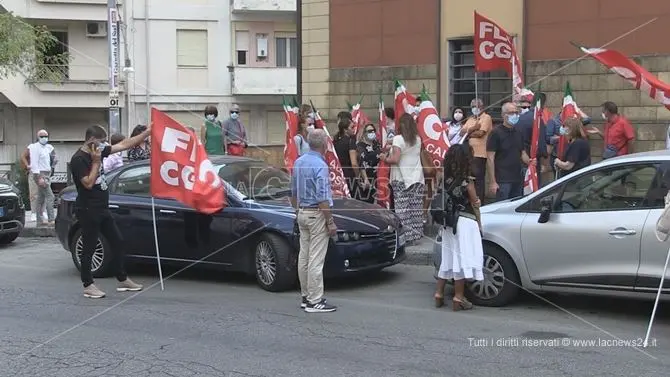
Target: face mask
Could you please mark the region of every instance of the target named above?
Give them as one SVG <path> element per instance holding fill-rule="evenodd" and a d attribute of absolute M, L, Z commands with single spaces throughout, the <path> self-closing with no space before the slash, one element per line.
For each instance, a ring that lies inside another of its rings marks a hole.
<path fill-rule="evenodd" d="M 458 122 L 462 120 L 463 118 L 463 114 L 459 112 L 454 114 L 454 120 Z"/>
<path fill-rule="evenodd" d="M 231 119 L 235 120 L 238 119 L 239 115 L 238 113 L 231 113 Z"/>
<path fill-rule="evenodd" d="M 514 125 L 518 122 L 519 118 L 519 116 L 518 114 L 508 115 L 508 122 L 510 125 Z"/>
<path fill-rule="evenodd" d="M 563 135 L 567 135 L 568 131 L 565 127 L 561 126 L 559 130 L 560 135 L 565 136 Z"/>
<path fill-rule="evenodd" d="M 607 120 L 607 115 L 606 117 L 605 113 L 600 114 L 602 115 L 603 120 Z"/>
<path fill-rule="evenodd" d="M 376 138 L 376 134 L 374 132 L 371 132 L 367 133 L 367 138 L 370 140 L 374 140 Z"/>
<path fill-rule="evenodd" d="M 476 116 L 478 116 L 480 113 L 480 109 L 476 107 L 473 107 L 471 110 L 473 115 Z"/>
<path fill-rule="evenodd" d="M 522 108 L 521 110 L 521 114 L 524 114 L 528 112 L 530 110 L 527 108 Z"/>
<path fill-rule="evenodd" d="M 48 142 L 48 137 L 40 137 L 39 139 L 39 143 L 42 145 L 46 145 Z"/>
<path fill-rule="evenodd" d="M 214 121 L 216 119 L 215 115 L 211 114 L 207 115 L 206 114 L 206 119 L 209 121 Z"/>
<path fill-rule="evenodd" d="M 306 127 L 306 129 L 308 133 L 314 130 L 316 128 L 312 125 L 310 125 Z"/>

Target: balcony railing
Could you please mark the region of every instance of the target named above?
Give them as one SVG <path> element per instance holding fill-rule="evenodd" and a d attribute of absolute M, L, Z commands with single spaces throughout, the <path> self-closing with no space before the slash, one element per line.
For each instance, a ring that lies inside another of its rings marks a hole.
<path fill-rule="evenodd" d="M 232 8 L 233 12 L 271 12 L 275 11 L 284 12 L 297 12 L 297 0 L 232 0 Z"/>
<path fill-rule="evenodd" d="M 106 66 L 90 65 L 80 65 L 44 64 L 39 64 L 34 66 L 28 80 L 37 83 L 60 83 L 76 81 L 78 82 L 87 81 L 104 81 L 108 80 L 108 70 Z"/>
<path fill-rule="evenodd" d="M 297 92 L 297 69 L 293 67 L 238 67 L 233 68 L 233 83 L 232 88 L 233 94 L 240 95 L 295 95 Z"/>

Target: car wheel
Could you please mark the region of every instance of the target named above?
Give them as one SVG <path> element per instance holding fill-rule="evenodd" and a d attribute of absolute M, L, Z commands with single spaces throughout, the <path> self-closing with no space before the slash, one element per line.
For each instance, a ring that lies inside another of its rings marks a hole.
<path fill-rule="evenodd" d="M 294 287 L 297 279 L 295 254 L 287 242 L 275 234 L 267 233 L 260 236 L 255 247 L 255 271 L 257 282 L 263 289 L 273 292 L 285 291 Z"/>
<path fill-rule="evenodd" d="M 100 235 L 97 242 L 94 252 L 91 265 L 91 273 L 94 278 L 105 278 L 111 276 L 111 262 L 112 256 L 110 250 L 109 244 L 103 235 Z M 83 242 L 81 230 L 77 230 L 72 239 L 72 243 L 70 247 L 73 261 L 77 269 L 81 272 L 81 256 L 83 248 Z"/>
<path fill-rule="evenodd" d="M 17 239 L 19 235 L 19 233 L 14 233 L 12 234 L 7 234 L 0 237 L 0 245 L 7 245 L 11 243 Z"/>
<path fill-rule="evenodd" d="M 484 243 L 484 280 L 470 283 L 465 293 L 469 300 L 475 305 L 497 307 L 506 305 L 515 299 L 519 293 L 520 281 L 517 269 L 512 259 L 508 256 L 506 252 L 494 245 Z"/>

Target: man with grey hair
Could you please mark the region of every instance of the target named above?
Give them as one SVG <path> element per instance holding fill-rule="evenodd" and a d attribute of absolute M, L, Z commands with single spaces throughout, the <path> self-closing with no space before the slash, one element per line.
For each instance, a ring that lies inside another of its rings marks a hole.
<path fill-rule="evenodd" d="M 490 193 L 496 196 L 496 200 L 505 200 L 523 195 L 523 183 L 522 168 L 536 162 L 530 160 L 525 148 L 523 134 L 516 126 L 519 120 L 519 110 L 513 102 L 507 102 L 502 107 L 503 124 L 494 128 L 488 140 L 487 147 L 487 157 Z"/>
<path fill-rule="evenodd" d="M 337 234 L 337 228 L 333 218 L 331 210 L 333 203 L 330 181 L 329 169 L 324 157 L 327 149 L 327 135 L 323 129 L 315 129 L 309 133 L 307 137 L 310 151 L 299 157 L 294 163 L 291 181 L 291 202 L 296 212 L 296 218 L 300 235 L 300 247 L 297 266 L 302 298 L 301 306 L 307 313 L 322 313 L 335 311 L 336 307 L 327 303 L 324 297 L 323 268 L 328 248 L 329 238 Z"/>
<path fill-rule="evenodd" d="M 239 119 L 240 109 L 239 105 L 233 104 L 230 110 L 230 117 L 223 122 L 223 129 L 226 146 L 226 150 L 229 155 L 244 156 L 244 150 L 248 147 L 245 127 Z"/>
<path fill-rule="evenodd" d="M 467 142 L 472 149 L 473 155 L 473 171 L 475 178 L 475 184 L 476 192 L 481 201 L 485 199 L 485 183 L 487 159 L 487 152 L 486 147 L 488 138 L 493 126 L 492 117 L 486 113 L 483 101 L 478 98 L 474 98 L 471 102 L 471 111 L 472 115 L 466 121 L 461 130 L 461 136 L 466 137 Z"/>

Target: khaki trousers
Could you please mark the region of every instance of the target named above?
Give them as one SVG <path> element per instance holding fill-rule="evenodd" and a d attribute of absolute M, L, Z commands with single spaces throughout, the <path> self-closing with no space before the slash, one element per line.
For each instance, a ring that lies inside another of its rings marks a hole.
<path fill-rule="evenodd" d="M 323 274 L 323 268 L 328 248 L 329 241 L 329 237 L 325 219 L 323 213 L 317 209 L 300 209 L 297 217 L 300 234 L 300 248 L 297 267 L 302 296 L 306 297 L 310 304 L 317 304 L 322 298 L 324 293 Z"/>

